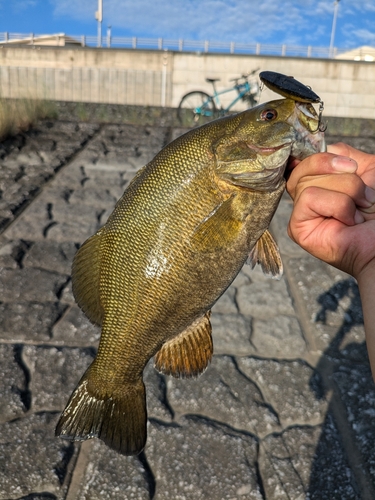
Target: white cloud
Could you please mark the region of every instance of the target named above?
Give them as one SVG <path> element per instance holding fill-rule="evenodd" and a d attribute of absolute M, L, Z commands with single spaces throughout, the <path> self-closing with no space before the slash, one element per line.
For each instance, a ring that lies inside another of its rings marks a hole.
<path fill-rule="evenodd" d="M 362 42 L 361 44 L 368 45 L 374 45 L 375 43 L 375 33 L 373 30 L 372 32 L 366 29 L 360 29 L 355 32 L 355 34 L 356 38 Z"/>
<path fill-rule="evenodd" d="M 12 9 L 15 13 L 19 13 L 31 7 L 31 8 L 37 6 L 38 2 L 38 0 L 13 0 L 11 5 Z M 5 0 L 0 0 L 0 8 L 5 4 Z"/>
<path fill-rule="evenodd" d="M 319 46 L 329 45 L 334 7 L 334 0 L 261 0 L 186 0 L 103 0 L 104 8 L 104 23 L 112 25 L 114 37 L 119 32 L 126 32 L 133 36 L 146 36 L 179 39 L 218 40 L 227 41 L 299 44 Z M 336 33 L 337 39 L 348 40 L 348 44 L 363 43 L 372 39 L 370 21 L 374 24 L 375 0 L 342 0 L 339 5 L 339 14 Z M 94 13 L 97 8 L 97 0 L 48 0 L 54 7 L 55 17 L 66 17 L 86 22 L 90 20 L 94 22 Z M 345 32 L 345 23 L 354 21 L 355 25 L 352 32 Z M 16 3 L 32 2 L 37 0 L 12 0 Z"/>

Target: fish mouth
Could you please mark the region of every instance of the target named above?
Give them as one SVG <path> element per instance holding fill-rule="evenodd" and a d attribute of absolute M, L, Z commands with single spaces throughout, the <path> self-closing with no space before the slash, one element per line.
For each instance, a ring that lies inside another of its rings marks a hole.
<path fill-rule="evenodd" d="M 305 134 L 304 140 L 308 140 L 309 144 L 313 146 L 315 150 L 312 154 L 317 153 L 322 153 L 327 151 L 326 143 L 325 138 L 322 132 L 320 132 L 318 137 L 314 134 L 315 135 L 309 134 Z M 299 156 L 294 156 L 292 153 L 287 162 L 284 176 L 287 181 L 289 177 L 294 168 L 298 167 L 297 166 L 302 160 L 311 155 L 307 155 L 303 157 Z"/>
<path fill-rule="evenodd" d="M 291 153 L 286 165 L 284 177 L 288 179 L 293 169 L 304 159 L 313 154 L 326 151 L 326 143 L 323 131 L 319 129 L 319 119 L 311 105 L 307 105 L 303 103 L 297 103 L 295 110 L 290 120 L 296 132 L 296 136 L 292 146 Z"/>
<path fill-rule="evenodd" d="M 288 147 L 290 146 L 291 142 L 283 142 L 285 143 L 278 145 L 280 146 L 268 147 L 262 147 L 254 145 L 255 144 L 247 143 L 248 148 L 253 150 L 257 153 L 263 154 L 270 154 L 275 152 L 283 148 Z"/>

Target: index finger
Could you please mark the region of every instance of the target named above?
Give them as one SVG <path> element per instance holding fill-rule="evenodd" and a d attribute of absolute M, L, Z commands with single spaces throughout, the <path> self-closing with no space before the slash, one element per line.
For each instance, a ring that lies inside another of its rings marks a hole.
<path fill-rule="evenodd" d="M 299 163 L 291 172 L 288 180 L 287 181 L 287 191 L 294 200 L 296 187 L 302 178 L 309 177 L 327 175 L 335 173 L 354 173 L 357 169 L 357 163 L 351 158 L 344 156 L 340 156 L 330 153 L 317 153 L 308 157 Z"/>

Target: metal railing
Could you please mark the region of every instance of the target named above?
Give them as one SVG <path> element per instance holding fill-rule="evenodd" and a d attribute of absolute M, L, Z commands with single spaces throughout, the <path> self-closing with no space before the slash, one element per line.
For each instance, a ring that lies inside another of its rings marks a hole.
<path fill-rule="evenodd" d="M 245 43 L 233 42 L 200 41 L 179 39 L 177 40 L 160 38 L 116 37 L 109 34 L 100 38 L 96 36 L 74 36 L 62 34 L 48 35 L 42 35 L 31 33 L 27 34 L 0 32 L 0 44 L 4 44 L 9 43 L 13 45 L 17 43 L 34 45 L 41 44 L 48 45 L 48 40 L 50 40 L 50 45 L 73 45 L 93 47 L 122 48 L 181 51 L 189 51 L 209 53 L 251 54 L 258 55 L 269 55 L 314 58 L 326 58 L 335 57 L 349 50 L 334 48 L 333 54 L 328 47 L 301 46 L 280 44 Z"/>

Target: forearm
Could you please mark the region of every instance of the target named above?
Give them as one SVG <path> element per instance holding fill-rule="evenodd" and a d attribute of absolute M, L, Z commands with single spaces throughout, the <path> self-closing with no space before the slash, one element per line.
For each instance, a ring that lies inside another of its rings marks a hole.
<path fill-rule="evenodd" d="M 364 320 L 367 347 L 372 373 L 374 381 L 375 379 L 375 262 L 368 265 L 357 279 L 361 298 Z"/>

